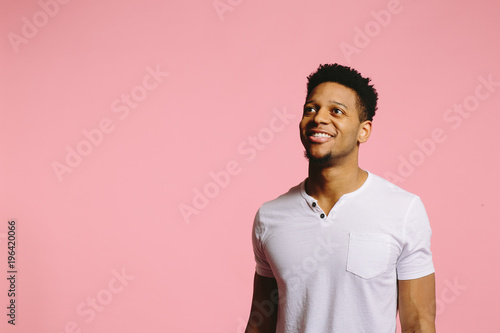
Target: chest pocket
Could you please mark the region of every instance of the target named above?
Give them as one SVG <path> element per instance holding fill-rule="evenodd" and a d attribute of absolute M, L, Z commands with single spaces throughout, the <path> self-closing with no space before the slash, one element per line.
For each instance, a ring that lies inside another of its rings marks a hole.
<path fill-rule="evenodd" d="M 347 264 L 346 270 L 365 279 L 369 279 L 377 276 L 387 271 L 390 254 L 390 236 L 386 234 L 368 233 L 349 233 L 349 240 Z"/>

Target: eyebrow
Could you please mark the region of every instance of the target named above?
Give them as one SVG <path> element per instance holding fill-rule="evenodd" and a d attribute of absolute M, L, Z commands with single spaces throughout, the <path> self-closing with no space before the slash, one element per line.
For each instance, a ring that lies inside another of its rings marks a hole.
<path fill-rule="evenodd" d="M 330 100 L 329 103 L 332 104 L 336 104 L 341 106 L 347 109 L 349 109 L 345 104 L 332 100 Z M 308 100 L 310 101 L 305 101 L 307 102 L 303 105 L 306 105 L 310 103 L 314 103 L 314 100 Z"/>

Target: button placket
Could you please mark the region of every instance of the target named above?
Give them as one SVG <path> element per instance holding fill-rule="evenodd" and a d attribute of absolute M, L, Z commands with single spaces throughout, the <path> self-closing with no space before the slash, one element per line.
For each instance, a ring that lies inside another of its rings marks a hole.
<path fill-rule="evenodd" d="M 318 213 L 319 213 L 319 216 L 323 221 L 326 217 L 326 215 L 319 206 L 316 201 L 312 201 L 311 203 L 310 201 L 310 207 L 311 205 L 312 209 Z"/>

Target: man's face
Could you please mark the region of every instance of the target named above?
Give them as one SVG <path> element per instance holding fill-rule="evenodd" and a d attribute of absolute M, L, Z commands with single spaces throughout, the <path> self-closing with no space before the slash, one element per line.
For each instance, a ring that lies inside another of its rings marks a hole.
<path fill-rule="evenodd" d="M 356 91 L 338 83 L 330 82 L 324 82 L 316 87 L 307 98 L 304 108 L 303 117 L 300 123 L 300 136 L 310 162 L 325 163 L 331 164 L 341 162 L 353 157 L 357 158 L 358 148 L 358 143 L 364 142 L 368 139 L 371 128 L 371 121 L 360 122 Z"/>

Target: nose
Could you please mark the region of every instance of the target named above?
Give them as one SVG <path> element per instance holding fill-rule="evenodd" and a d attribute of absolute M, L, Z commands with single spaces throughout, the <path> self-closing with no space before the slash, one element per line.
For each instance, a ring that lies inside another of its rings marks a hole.
<path fill-rule="evenodd" d="M 326 124 L 328 121 L 329 117 L 329 113 L 327 109 L 322 107 L 322 108 L 319 109 L 313 118 L 314 122 L 318 124 Z"/>

